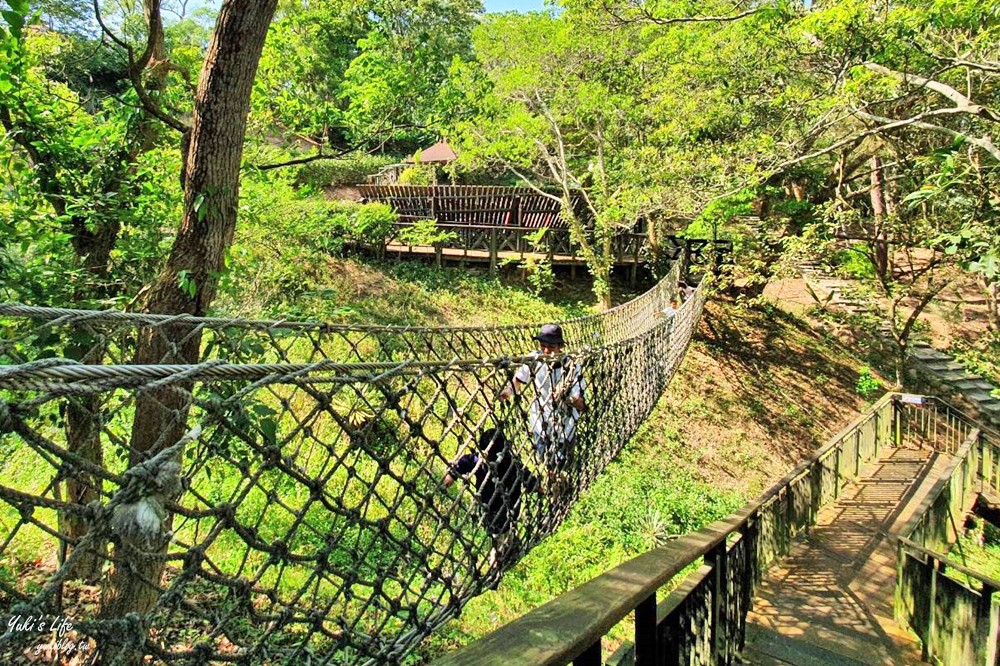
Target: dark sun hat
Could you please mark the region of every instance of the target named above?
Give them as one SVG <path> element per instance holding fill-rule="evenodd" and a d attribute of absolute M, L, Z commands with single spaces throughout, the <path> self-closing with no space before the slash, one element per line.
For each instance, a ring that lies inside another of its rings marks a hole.
<path fill-rule="evenodd" d="M 560 345 L 564 344 L 561 328 L 555 324 L 544 324 L 541 328 L 539 333 L 533 339 L 543 343 L 550 344 Z"/>

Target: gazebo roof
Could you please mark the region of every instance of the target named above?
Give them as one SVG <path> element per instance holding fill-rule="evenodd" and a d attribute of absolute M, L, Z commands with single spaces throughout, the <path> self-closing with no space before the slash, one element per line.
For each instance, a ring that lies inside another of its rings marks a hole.
<path fill-rule="evenodd" d="M 420 152 L 419 159 L 419 163 L 445 163 L 453 161 L 457 159 L 457 154 L 444 140 L 439 142 Z M 405 159 L 405 163 L 415 163 L 416 160 L 412 157 Z"/>

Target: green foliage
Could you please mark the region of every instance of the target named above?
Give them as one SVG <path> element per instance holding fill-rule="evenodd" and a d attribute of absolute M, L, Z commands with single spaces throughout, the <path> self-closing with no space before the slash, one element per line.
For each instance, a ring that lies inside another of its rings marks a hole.
<path fill-rule="evenodd" d="M 429 186 L 435 184 L 435 175 L 433 166 L 426 166 L 416 165 L 405 169 L 401 172 L 398 179 L 398 183 L 402 185 Z"/>
<path fill-rule="evenodd" d="M 522 266 L 525 270 L 527 274 L 527 279 L 532 288 L 533 292 L 537 295 L 547 292 L 555 285 L 555 274 L 551 263 L 547 258 L 537 259 L 533 257 L 526 257 L 522 263 Z"/>
<path fill-rule="evenodd" d="M 376 203 L 359 204 L 351 202 L 336 202 L 329 205 L 331 227 L 342 235 L 343 240 L 380 248 L 384 245 L 385 241 L 398 217 L 393 209 L 387 204 L 375 202 Z"/>
<path fill-rule="evenodd" d="M 868 399 L 877 394 L 883 391 L 881 384 L 872 374 L 870 368 L 862 366 L 859 371 L 859 375 L 855 385 L 855 391 L 863 398 Z"/>
<path fill-rule="evenodd" d="M 994 579 L 1000 578 L 1000 528 L 981 518 L 973 518 L 971 527 L 965 531 L 947 557 L 981 574 Z M 967 582 L 963 576 L 961 582 Z"/>
<path fill-rule="evenodd" d="M 367 176 L 377 173 L 381 168 L 399 162 L 397 158 L 385 155 L 375 155 L 362 153 L 341 159 L 315 161 L 304 165 L 298 169 L 298 173 L 295 179 L 297 183 L 317 189 L 347 185 L 363 184 Z"/>
<path fill-rule="evenodd" d="M 401 231 L 398 238 L 401 243 L 413 246 L 428 246 L 445 245 L 458 238 L 454 232 L 438 227 L 436 219 L 418 219 Z"/>
<path fill-rule="evenodd" d="M 229 312 L 254 316 L 286 314 L 301 309 L 296 300 L 321 292 L 330 255 L 342 253 L 347 242 L 381 246 L 397 217 L 391 208 L 383 204 L 361 204 L 343 201 L 329 201 L 322 196 L 294 188 L 290 174 L 281 175 L 274 172 L 256 172 L 255 177 L 245 177 L 241 195 L 241 220 L 220 287 L 220 307 Z M 329 303 L 323 313 L 328 316 L 338 313 L 341 304 Z"/>
<path fill-rule="evenodd" d="M 134 93 L 85 101 L 69 87 L 47 78 L 46 67 L 70 40 L 55 32 L 31 31 L 16 43 L 16 58 L 10 48 L 0 60 L 0 88 L 6 80 L 10 88 L 0 101 L 11 129 L 0 141 L 0 159 L 7 166 L 0 189 L 0 282 L 7 298 L 51 305 L 104 305 L 130 300 L 157 271 L 166 250 L 168 224 L 175 219 L 181 202 L 177 175 L 181 163 L 175 147 L 160 149 L 153 144 L 159 132 L 138 109 Z"/>
<path fill-rule="evenodd" d="M 325 0 L 307 3 L 299 0 L 282 5 L 270 30 L 255 86 L 253 121 L 265 132 L 302 134 L 339 145 L 381 145 L 388 141 L 406 145 L 412 149 L 435 138 L 433 126 L 448 114 L 448 105 L 439 98 L 453 60 L 471 58 L 469 34 L 482 8 L 480 0 L 407 1 L 397 0 Z"/>
<path fill-rule="evenodd" d="M 875 278 L 875 270 L 870 259 L 864 253 L 849 249 L 844 249 L 839 251 L 834 255 L 833 260 L 834 265 L 841 274 L 851 278 L 863 280 L 870 280 Z"/>
<path fill-rule="evenodd" d="M 979 375 L 997 387 L 994 391 L 994 395 L 1000 397 L 1000 336 L 995 331 L 981 337 L 971 344 L 959 341 L 949 350 L 957 362 L 963 365 L 969 372 Z"/>

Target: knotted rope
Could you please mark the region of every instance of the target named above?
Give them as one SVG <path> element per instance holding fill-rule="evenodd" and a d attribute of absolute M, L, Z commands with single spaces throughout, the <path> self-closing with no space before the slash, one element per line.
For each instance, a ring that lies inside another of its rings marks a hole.
<path fill-rule="evenodd" d="M 680 363 L 702 310 L 702 288 L 674 311 L 675 274 L 638 298 L 603 314 L 562 322 L 569 356 L 549 358 L 530 355 L 538 325 L 462 328 L 363 326 L 96 312 L 0 304 L 0 526 L 0 607 L 5 628 L 11 616 L 44 613 L 71 616 L 76 629 L 127 664 L 146 656 L 168 663 L 396 663 L 419 641 L 456 614 L 559 525 L 575 501 L 645 420 Z M 10 629 L 0 637 L 0 662 L 18 658 L 46 637 Z M 166 351 L 158 364 L 128 364 L 152 339 Z M 503 466 L 481 450 L 486 432 L 500 432 Z M 195 340 L 201 352 L 193 362 L 182 354 Z M 135 589 L 148 597 L 144 605 L 129 600 Z M 586 403 L 582 414 L 571 401 L 576 396 Z M 536 428 L 532 416 L 550 421 Z M 529 383 L 512 382 L 519 371 Z M 571 433 L 548 441 L 550 432 Z"/>

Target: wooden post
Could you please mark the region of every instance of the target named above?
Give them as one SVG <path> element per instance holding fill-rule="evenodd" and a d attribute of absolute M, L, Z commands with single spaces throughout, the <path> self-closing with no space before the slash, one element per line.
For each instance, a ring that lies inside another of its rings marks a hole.
<path fill-rule="evenodd" d="M 440 269 L 443 267 L 443 248 L 441 244 L 435 244 L 435 257 L 436 267 Z"/>
<path fill-rule="evenodd" d="M 854 439 L 855 456 L 854 465 L 854 478 L 858 478 L 860 476 L 861 458 L 861 446 L 860 431 L 856 430 L 853 435 Z"/>
<path fill-rule="evenodd" d="M 725 664 L 729 663 L 726 657 L 728 642 L 726 638 L 727 631 L 728 575 L 727 543 L 725 539 L 705 556 L 705 560 L 712 568 L 711 591 L 710 651 L 712 662 L 716 664 Z"/>
<path fill-rule="evenodd" d="M 636 254 L 630 270 L 630 286 L 635 287 L 637 283 L 637 275 L 639 264 L 639 259 L 638 254 Z"/>
<path fill-rule="evenodd" d="M 521 195 L 514 195 L 512 199 L 511 209 L 509 217 L 509 223 L 513 226 L 521 227 Z"/>
<path fill-rule="evenodd" d="M 944 564 L 936 558 L 929 557 L 931 568 L 931 577 L 927 618 L 928 626 L 925 634 L 927 638 L 923 646 L 923 653 L 922 658 L 926 661 L 931 661 L 933 657 L 933 642 L 935 638 L 935 617 L 937 589 L 937 580 L 939 573 L 943 573 Z"/>
<path fill-rule="evenodd" d="M 993 603 L 993 597 L 998 591 L 994 588 L 984 585 L 982 592 L 982 599 L 980 615 L 980 620 L 983 624 L 980 634 L 985 645 L 985 659 L 983 663 L 990 664 L 997 664 L 1000 659 L 1000 647 L 998 643 L 1000 639 L 1000 610 Z"/>
<path fill-rule="evenodd" d="M 880 424 L 880 411 L 874 412 L 874 440 L 873 445 L 874 449 L 873 456 L 873 460 L 877 460 L 879 455 L 879 436 L 881 431 Z"/>
<path fill-rule="evenodd" d="M 993 595 L 998 591 L 984 581 L 979 602 L 976 612 L 975 643 L 977 647 L 976 652 L 979 659 L 978 663 L 996 664 L 996 640 L 995 633 L 990 633 L 993 626 L 992 615 Z"/>
<path fill-rule="evenodd" d="M 635 610 L 635 632 L 636 666 L 657 666 L 659 662 L 657 651 L 657 613 L 656 594 L 654 593 L 640 603 Z"/>
<path fill-rule="evenodd" d="M 573 666 L 602 666 L 602 662 L 601 639 L 599 637 L 596 642 L 589 647 L 575 659 L 573 661 Z"/>
<path fill-rule="evenodd" d="M 489 248 L 490 274 L 492 275 L 496 274 L 498 261 L 498 231 L 495 225 L 490 229 L 489 236 Z"/>

